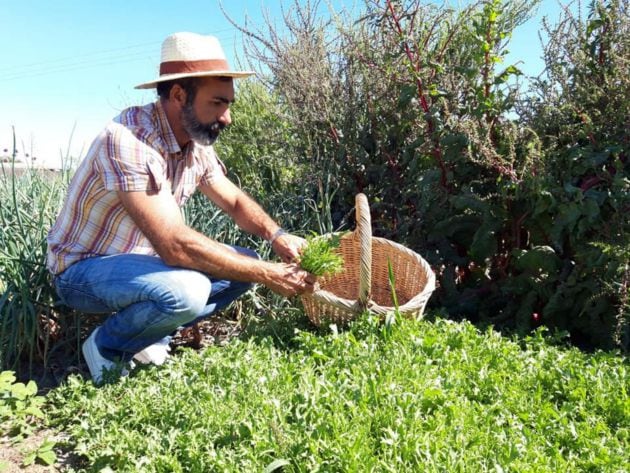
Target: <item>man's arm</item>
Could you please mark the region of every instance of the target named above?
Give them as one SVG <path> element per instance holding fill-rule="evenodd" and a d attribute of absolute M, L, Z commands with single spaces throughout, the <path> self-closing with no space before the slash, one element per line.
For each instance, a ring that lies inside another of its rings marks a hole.
<path fill-rule="evenodd" d="M 226 177 L 222 176 L 217 178 L 212 185 L 200 186 L 200 190 L 211 200 L 230 216 L 241 229 L 268 240 L 280 229 L 279 225 L 247 194 Z M 294 261 L 299 255 L 299 250 L 305 243 L 305 239 L 289 234 L 283 234 L 273 241 L 272 246 L 277 255 L 281 257 L 283 261 L 288 262 Z"/>
<path fill-rule="evenodd" d="M 235 252 L 227 251 L 225 246 L 188 227 L 183 220 L 179 207 L 166 186 L 159 192 L 118 192 L 118 196 L 126 210 L 143 233 L 149 240 L 159 255 L 168 264 L 198 270 L 216 277 L 263 284 L 279 294 L 290 296 L 312 291 L 315 278 L 294 264 L 275 263 L 253 259 Z"/>

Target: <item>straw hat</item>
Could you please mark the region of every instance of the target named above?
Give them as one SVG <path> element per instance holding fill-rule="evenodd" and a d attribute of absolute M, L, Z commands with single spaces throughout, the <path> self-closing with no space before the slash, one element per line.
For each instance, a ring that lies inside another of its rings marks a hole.
<path fill-rule="evenodd" d="M 148 89 L 156 87 L 157 83 L 187 77 L 222 76 L 236 78 L 243 78 L 254 74 L 254 71 L 237 71 L 231 70 L 221 46 L 217 38 L 213 36 L 206 36 L 193 33 L 183 32 L 169 35 L 162 44 L 159 78 L 150 82 L 137 85 L 135 89 Z"/>

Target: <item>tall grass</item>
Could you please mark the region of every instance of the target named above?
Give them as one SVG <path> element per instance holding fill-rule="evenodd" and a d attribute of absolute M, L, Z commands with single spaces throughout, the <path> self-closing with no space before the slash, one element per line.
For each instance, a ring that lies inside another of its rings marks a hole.
<path fill-rule="evenodd" d="M 57 315 L 54 308 L 55 296 L 50 283 L 50 276 L 45 266 L 46 244 L 46 235 L 62 203 L 69 174 L 65 171 L 57 172 L 44 171 L 31 168 L 15 169 L 15 163 L 3 165 L 0 174 L 0 272 L 1 276 L 0 317 L 0 368 L 16 368 L 22 359 L 26 361 L 30 372 L 33 361 L 37 358 L 46 362 L 51 337 L 59 327 Z"/>

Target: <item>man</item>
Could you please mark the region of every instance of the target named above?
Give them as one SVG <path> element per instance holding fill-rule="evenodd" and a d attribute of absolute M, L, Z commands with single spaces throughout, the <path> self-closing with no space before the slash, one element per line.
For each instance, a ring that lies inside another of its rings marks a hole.
<path fill-rule="evenodd" d="M 294 261 L 305 240 L 287 233 L 249 197 L 229 180 L 212 147 L 221 130 L 231 122 L 230 105 L 234 100 L 233 79 L 249 76 L 251 71 L 231 71 L 217 38 L 189 33 L 176 33 L 163 42 L 159 78 L 136 88 L 158 88 L 158 101 L 145 106 L 129 108 L 116 117 L 94 141 L 72 180 L 61 212 L 48 235 L 48 268 L 53 274 L 57 292 L 64 303 L 80 311 L 96 313 L 113 312 L 84 342 L 82 350 L 94 382 L 101 382 L 103 373 L 116 367 L 116 361 L 165 362 L 170 337 L 179 327 L 188 326 L 220 310 L 249 289 L 253 283 L 259 283 L 286 297 L 312 291 L 315 277 L 301 269 Z M 240 228 L 266 239 L 283 263 L 261 261 L 253 250 L 224 245 L 193 230 L 184 223 L 180 208 L 197 188 L 231 217 Z"/>

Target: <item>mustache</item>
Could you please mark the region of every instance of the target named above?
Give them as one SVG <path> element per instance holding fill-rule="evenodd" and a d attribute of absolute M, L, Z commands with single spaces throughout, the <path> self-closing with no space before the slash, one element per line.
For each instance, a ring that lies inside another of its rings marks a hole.
<path fill-rule="evenodd" d="M 223 124 L 217 121 L 216 121 L 209 124 L 208 129 L 209 132 L 218 134 L 219 133 L 224 129 L 225 129 L 225 124 Z"/>
<path fill-rule="evenodd" d="M 218 138 L 221 131 L 225 129 L 226 125 L 217 121 L 206 124 L 199 121 L 196 117 L 192 106 L 186 106 L 183 111 L 182 116 L 182 125 L 193 141 L 206 146 L 214 144 Z"/>
<path fill-rule="evenodd" d="M 218 138 L 220 133 L 226 126 L 216 121 L 204 126 L 203 127 L 205 134 L 206 142 L 201 144 L 211 145 L 215 143 Z"/>

